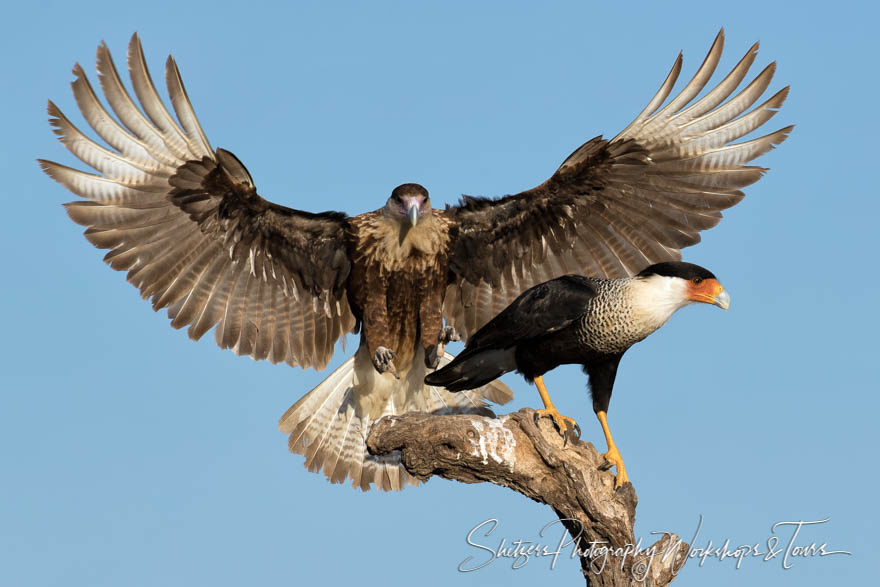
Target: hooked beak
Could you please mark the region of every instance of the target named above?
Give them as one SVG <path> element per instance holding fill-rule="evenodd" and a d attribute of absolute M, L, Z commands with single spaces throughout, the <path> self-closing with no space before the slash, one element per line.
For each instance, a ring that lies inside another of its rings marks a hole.
<path fill-rule="evenodd" d="M 415 227 L 417 224 L 419 217 L 419 206 L 418 202 L 411 202 L 407 211 L 407 216 L 410 221 L 412 226 Z"/>
<path fill-rule="evenodd" d="M 691 289 L 689 299 L 696 302 L 708 303 L 719 307 L 725 310 L 729 309 L 731 301 L 730 296 L 720 283 L 714 279 L 707 279 L 702 281 L 699 285 Z"/>
<path fill-rule="evenodd" d="M 713 304 L 725 310 L 729 310 L 731 300 L 729 295 L 727 291 L 723 290 L 714 297 Z"/>

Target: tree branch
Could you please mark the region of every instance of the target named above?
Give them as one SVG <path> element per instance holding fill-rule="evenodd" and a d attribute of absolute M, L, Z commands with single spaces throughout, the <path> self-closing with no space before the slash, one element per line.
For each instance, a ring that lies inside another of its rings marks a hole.
<path fill-rule="evenodd" d="M 524 409 L 498 418 L 475 415 L 438 415 L 411 413 L 383 418 L 374 425 L 367 439 L 369 452 L 380 455 L 400 451 L 404 467 L 413 476 L 425 480 L 434 475 L 466 483 L 489 482 L 506 487 L 551 507 L 577 542 L 582 571 L 589 586 L 664 586 L 670 583 L 685 561 L 689 546 L 673 534 L 666 534 L 652 546 L 638 553 L 633 552 L 636 542 L 633 529 L 637 497 L 631 483 L 615 491 L 613 473 L 598 470 L 604 460 L 591 443 L 574 440 L 566 446 L 550 420 L 543 418 L 536 426 L 533 409 Z"/>

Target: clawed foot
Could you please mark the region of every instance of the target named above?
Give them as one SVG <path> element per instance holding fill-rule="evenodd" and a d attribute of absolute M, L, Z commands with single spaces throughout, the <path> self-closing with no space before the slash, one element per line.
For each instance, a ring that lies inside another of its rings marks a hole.
<path fill-rule="evenodd" d="M 617 468 L 617 474 L 615 482 L 615 488 L 621 487 L 624 484 L 629 482 L 629 481 L 622 458 L 618 450 L 615 446 L 601 456 L 606 460 L 599 468 L 601 470 L 608 470 L 613 466 Z"/>
<path fill-rule="evenodd" d="M 454 327 L 450 326 L 445 326 L 440 332 L 438 336 L 438 340 L 439 344 L 444 346 L 450 342 L 460 341 L 461 337 Z"/>
<path fill-rule="evenodd" d="M 393 361 L 396 357 L 396 353 L 390 349 L 380 346 L 376 350 L 373 356 L 372 361 L 375 368 L 380 374 L 387 372 L 390 372 L 396 379 L 400 379 Z"/>
<path fill-rule="evenodd" d="M 444 355 L 445 347 L 449 342 L 459 341 L 462 339 L 453 326 L 447 326 L 442 329 L 438 335 L 438 344 L 427 347 L 425 355 L 425 363 L 428 368 L 434 369 L 438 366 L 440 358 Z"/>
<path fill-rule="evenodd" d="M 570 434 L 574 434 L 576 439 L 580 440 L 581 431 L 578 425 L 574 419 L 562 415 L 555 409 L 539 409 L 534 411 L 534 420 L 537 427 L 539 418 L 543 417 L 547 417 L 551 418 L 564 441 L 564 447 L 568 443 Z"/>

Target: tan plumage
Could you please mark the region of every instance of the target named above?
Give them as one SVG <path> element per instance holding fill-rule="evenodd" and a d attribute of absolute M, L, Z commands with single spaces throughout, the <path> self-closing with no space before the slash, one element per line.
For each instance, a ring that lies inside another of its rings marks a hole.
<path fill-rule="evenodd" d="M 92 141 L 49 102 L 50 123 L 61 142 L 98 175 L 41 159 L 42 169 L 84 200 L 65 205 L 72 220 L 88 227 L 84 235 L 96 246 L 109 250 L 104 259 L 115 269 L 128 271 L 128 279 L 157 310 L 166 307 L 173 326 L 198 339 L 214 327 L 216 343 L 239 354 L 302 367 L 325 368 L 340 337 L 361 328 L 358 354 L 290 409 L 280 427 L 291 436 L 291 449 L 306 456 L 306 465 L 338 482 L 348 478 L 357 486 L 396 489 L 410 482 L 395 458 L 378 461 L 366 456 L 363 441 L 368 424 L 383 415 L 411 410 L 474 409 L 482 397 L 501 402 L 511 394 L 500 382 L 477 390 L 470 396 L 445 394 L 422 384 L 424 375 L 443 361 L 444 319 L 465 336 L 474 332 L 527 287 L 569 272 L 608 277 L 631 275 L 650 263 L 680 258 L 680 248 L 699 242 L 699 232 L 719 222 L 721 211 L 742 199 L 741 188 L 757 180 L 765 170 L 744 165 L 785 139 L 791 127 L 737 145 L 728 144 L 764 124 L 784 102 L 787 88 L 744 115 L 767 88 L 775 67 L 769 66 L 739 94 L 731 98 L 756 56 L 756 44 L 721 83 L 693 104 L 717 65 L 724 39 L 720 32 L 702 67 L 684 90 L 664 106 L 681 68 L 681 56 L 650 105 L 614 140 L 591 139 L 567 158 L 551 178 L 532 190 L 494 200 L 467 197 L 457 206 L 432 211 L 426 189 L 411 183 L 398 187 L 384 208 L 353 217 L 337 212 L 314 214 L 277 205 L 260 197 L 246 168 L 231 152 L 212 148 L 198 122 L 172 57 L 166 62 L 166 82 L 175 116 L 164 107 L 150 78 L 137 34 L 132 37 L 127 58 L 136 100 L 126 91 L 105 45 L 98 47 L 97 64 L 101 87 L 115 118 L 104 108 L 79 65 L 74 68 L 73 92 L 83 117 L 109 148 Z"/>
<path fill-rule="evenodd" d="M 366 490 L 373 484 L 382 490 L 396 490 L 419 483 L 401 468 L 397 454 L 378 457 L 367 454 L 364 441 L 372 423 L 383 416 L 415 411 L 434 413 L 485 413 L 483 398 L 503 404 L 511 399 L 511 392 L 503 383 L 494 382 L 468 392 L 453 394 L 442 388 L 425 385 L 423 379 L 431 369 L 425 368 L 423 351 L 418 349 L 415 358 L 402 364 L 411 365 L 399 381 L 387 373 L 381 374 L 374 369 L 366 345 L 313 390 L 302 398 L 283 415 L 279 424 L 280 431 L 290 435 L 289 450 L 306 456 L 305 465 L 312 471 L 322 471 L 331 482 L 341 482 L 350 477 L 354 485 Z M 448 364 L 454 358 L 447 352 L 440 360 L 438 367 Z"/>

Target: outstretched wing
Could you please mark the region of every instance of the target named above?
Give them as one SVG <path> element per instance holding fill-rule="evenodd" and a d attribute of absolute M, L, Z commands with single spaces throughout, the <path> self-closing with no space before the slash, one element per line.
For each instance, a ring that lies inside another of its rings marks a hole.
<path fill-rule="evenodd" d="M 765 124 L 785 102 L 788 86 L 744 115 L 766 90 L 776 69 L 772 63 L 739 93 L 728 99 L 744 79 L 757 54 L 757 42 L 726 77 L 699 100 L 693 101 L 711 77 L 723 52 L 723 29 L 693 79 L 663 108 L 681 70 L 681 54 L 655 97 L 630 125 L 610 141 L 597 136 L 572 153 L 549 180 L 534 189 L 498 199 L 467 197 L 446 212 L 455 222 L 450 257 L 453 279 L 447 290 L 443 315 L 465 336 L 473 333 L 529 286 L 568 273 L 610 277 L 631 276 L 652 263 L 681 259 L 680 249 L 700 242 L 699 232 L 719 223 L 721 211 L 739 202 L 744 196 L 740 189 L 757 181 L 767 169 L 746 164 L 783 141 L 793 126 L 745 142 L 731 143 Z"/>
<path fill-rule="evenodd" d="M 123 85 L 105 44 L 97 50 L 97 64 L 102 90 L 120 124 L 103 107 L 79 64 L 74 69 L 73 93 L 84 118 L 110 148 L 97 144 L 75 127 L 53 103 L 49 103 L 50 124 L 62 143 L 77 157 L 100 173 L 92 174 L 41 159 L 43 171 L 85 200 L 65 204 L 72 220 L 87 227 L 85 237 L 99 248 L 110 249 L 104 259 L 114 269 L 128 271 L 128 280 L 140 290 L 144 298 L 151 298 L 155 310 L 167 307 L 173 328 L 188 326 L 189 337 L 198 339 L 214 326 L 217 344 L 239 354 L 306 367 L 326 367 L 337 339 L 356 325 L 344 289 L 351 266 L 346 247 L 347 217 L 341 213 L 310 214 L 268 202 L 259 196 L 246 169 L 231 152 L 212 150 L 196 118 L 173 58 L 166 63 L 166 81 L 178 124 L 161 101 L 149 75 L 137 34 L 130 41 L 128 57 L 132 84 L 142 112 Z"/>

